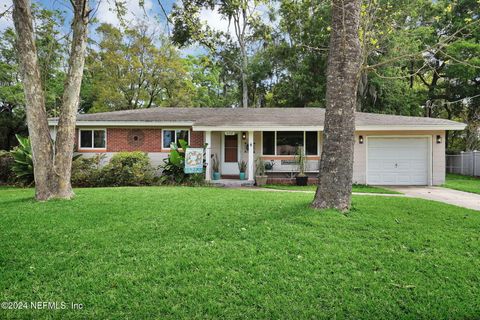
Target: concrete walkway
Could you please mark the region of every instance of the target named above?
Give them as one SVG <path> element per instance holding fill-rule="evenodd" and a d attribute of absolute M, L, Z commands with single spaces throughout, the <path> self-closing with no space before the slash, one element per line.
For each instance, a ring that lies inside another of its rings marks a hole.
<path fill-rule="evenodd" d="M 479 211 L 480 211 L 480 195 L 441 187 L 409 186 L 381 186 L 403 194 L 392 194 L 370 193 L 361 193 L 353 192 L 354 195 L 376 196 L 395 197 L 409 197 L 437 201 Z M 294 190 L 288 190 L 252 187 L 251 187 L 246 189 L 256 191 L 276 192 L 307 193 L 314 194 L 314 191 Z"/>
<path fill-rule="evenodd" d="M 422 187 L 410 186 L 392 186 L 387 188 L 402 193 L 409 197 L 413 197 L 442 202 L 466 208 L 480 211 L 480 195 L 472 193 L 460 191 L 455 190 L 441 187 L 428 187 L 420 186 Z"/>

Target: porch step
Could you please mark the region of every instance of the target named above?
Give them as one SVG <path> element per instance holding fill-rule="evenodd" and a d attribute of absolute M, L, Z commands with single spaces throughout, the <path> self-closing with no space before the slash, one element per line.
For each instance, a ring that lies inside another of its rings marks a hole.
<path fill-rule="evenodd" d="M 221 187 L 233 188 L 237 187 L 253 187 L 254 185 L 254 181 L 243 180 L 233 179 L 221 179 L 217 180 L 212 180 L 210 181 L 213 185 Z"/>

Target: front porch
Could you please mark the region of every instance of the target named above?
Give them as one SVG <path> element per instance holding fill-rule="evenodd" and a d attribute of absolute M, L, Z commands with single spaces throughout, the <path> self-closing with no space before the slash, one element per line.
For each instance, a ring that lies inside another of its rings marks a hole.
<path fill-rule="evenodd" d="M 207 145 L 206 154 L 206 180 L 218 184 L 229 184 L 233 181 L 238 181 L 241 187 L 241 183 L 253 184 L 255 179 L 256 162 L 260 159 L 266 162 L 266 172 L 271 183 L 279 182 L 292 181 L 298 171 L 298 165 L 295 158 L 295 154 L 301 145 L 306 155 L 306 165 L 305 172 L 312 178 L 316 178 L 318 173 L 320 154 L 320 142 L 321 136 L 320 131 L 243 131 L 238 129 L 230 131 L 204 131 L 204 141 Z M 243 161 L 246 165 L 245 180 L 239 180 L 239 165 Z M 214 167 L 220 175 L 217 180 L 213 180 Z"/>

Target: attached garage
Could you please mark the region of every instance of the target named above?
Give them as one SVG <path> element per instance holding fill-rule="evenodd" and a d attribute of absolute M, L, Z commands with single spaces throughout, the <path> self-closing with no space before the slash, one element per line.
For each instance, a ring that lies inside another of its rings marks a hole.
<path fill-rule="evenodd" d="M 429 185 L 431 177 L 431 138 L 427 137 L 367 137 L 367 183 L 371 185 Z"/>

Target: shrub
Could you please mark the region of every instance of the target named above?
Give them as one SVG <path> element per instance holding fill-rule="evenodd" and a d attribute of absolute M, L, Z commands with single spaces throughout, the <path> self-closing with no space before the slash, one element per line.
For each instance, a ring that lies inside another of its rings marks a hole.
<path fill-rule="evenodd" d="M 76 159 L 72 162 L 71 184 L 76 187 L 94 187 L 100 185 L 100 179 L 101 169 L 100 164 L 102 160 L 105 156 L 104 154 L 99 154 L 95 156 L 88 158 L 80 157 Z"/>
<path fill-rule="evenodd" d="M 98 179 L 102 186 L 135 186 L 152 184 L 154 177 L 154 170 L 150 164 L 149 158 L 147 154 L 142 152 L 121 152 L 114 155 L 108 164 L 102 168 L 99 179 Z"/>
<path fill-rule="evenodd" d="M 23 137 L 16 135 L 19 145 L 11 152 L 14 159 L 14 162 L 12 166 L 12 170 L 15 176 L 16 180 L 24 185 L 32 185 L 34 182 L 34 175 L 33 164 L 32 151 L 30 141 L 28 137 Z"/>
<path fill-rule="evenodd" d="M 13 155 L 9 152 L 0 150 L 0 183 L 4 183 L 3 184 L 12 182 L 14 178 L 14 175 L 12 169 L 14 161 Z"/>
<path fill-rule="evenodd" d="M 160 182 L 166 184 L 200 185 L 204 184 L 204 174 L 187 174 L 184 172 L 185 164 L 185 150 L 190 147 L 185 140 L 179 139 L 180 148 L 174 143 L 171 144 L 171 149 L 168 158 L 164 159 L 164 163 L 162 166 L 162 175 L 160 178 Z M 204 167 L 205 165 L 205 153 L 204 155 Z"/>

